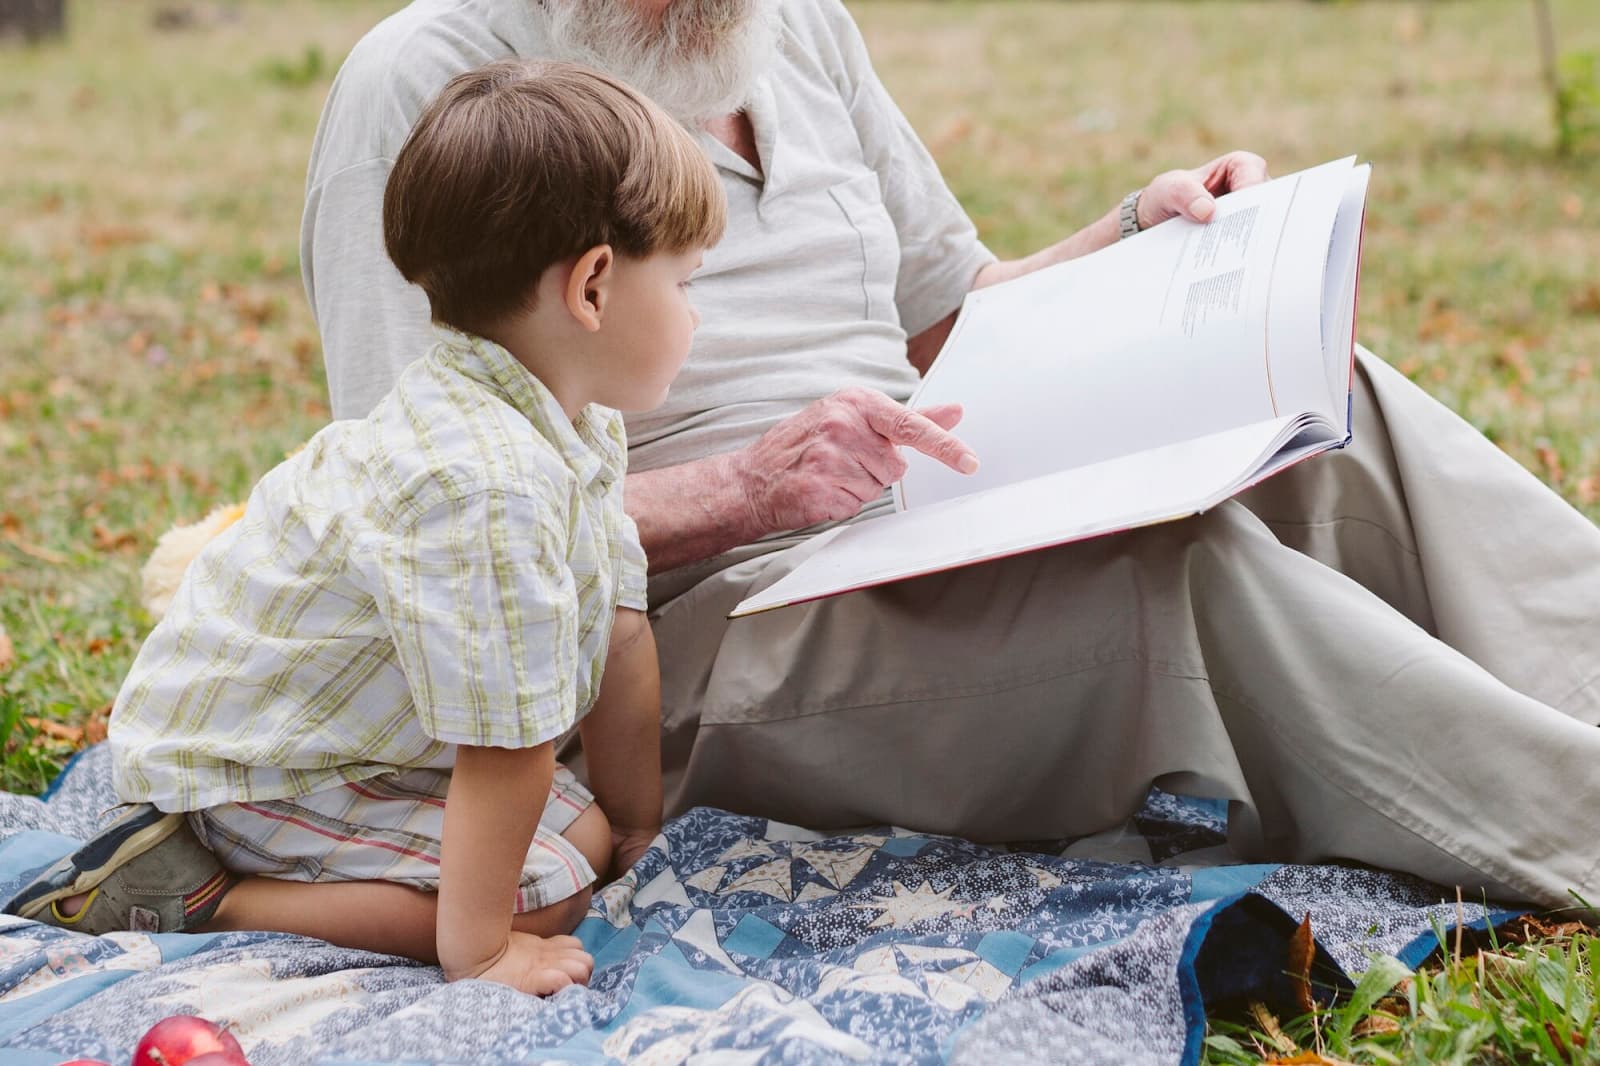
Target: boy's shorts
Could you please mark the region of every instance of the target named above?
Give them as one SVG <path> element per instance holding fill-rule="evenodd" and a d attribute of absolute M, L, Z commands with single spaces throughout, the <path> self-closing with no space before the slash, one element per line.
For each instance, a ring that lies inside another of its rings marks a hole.
<path fill-rule="evenodd" d="M 382 881 L 399 883 L 430 891 L 438 890 L 446 791 L 451 777 L 448 771 L 419 769 L 362 780 L 293 799 L 227 804 L 189 813 L 194 832 L 228 871 L 241 876 L 258 875 L 303 882 Z M 561 834 L 593 803 L 593 795 L 563 766 L 557 766 L 546 804 L 525 862 L 514 909 L 516 914 L 538 910 L 578 894 L 597 879 L 583 854 Z"/>

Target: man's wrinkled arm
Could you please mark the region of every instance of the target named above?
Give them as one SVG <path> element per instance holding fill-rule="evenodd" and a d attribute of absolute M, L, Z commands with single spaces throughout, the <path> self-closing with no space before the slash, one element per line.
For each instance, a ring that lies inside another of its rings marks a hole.
<path fill-rule="evenodd" d="M 773 426 L 756 441 L 737 451 L 682 466 L 630 476 L 625 486 L 625 504 L 654 571 L 690 564 L 771 533 L 851 518 L 906 471 L 900 447 L 909 447 L 967 475 L 977 470 L 978 458 L 951 431 L 963 414 L 958 404 L 944 404 L 913 411 L 881 392 L 853 386 L 819 399 Z"/>
<path fill-rule="evenodd" d="M 760 538 L 769 531 L 759 528 L 738 474 L 735 454 L 723 454 L 671 467 L 627 474 L 625 485 L 625 509 L 638 527 L 640 542 L 648 558 L 650 572 L 657 573 L 703 560 Z"/>

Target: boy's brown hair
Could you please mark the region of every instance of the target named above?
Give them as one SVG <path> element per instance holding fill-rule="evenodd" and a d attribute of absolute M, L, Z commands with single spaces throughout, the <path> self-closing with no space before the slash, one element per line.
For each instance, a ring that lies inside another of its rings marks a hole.
<path fill-rule="evenodd" d="M 383 220 L 386 251 L 403 276 L 427 292 L 435 322 L 479 333 L 514 313 L 531 309 L 537 281 L 549 266 L 604 243 L 631 257 L 709 247 L 722 237 L 726 213 L 724 195 L 713 168 L 691 136 L 658 107 L 620 82 L 577 64 L 512 60 L 494 62 L 454 77 L 419 117 L 391 170 L 384 195 Z"/>

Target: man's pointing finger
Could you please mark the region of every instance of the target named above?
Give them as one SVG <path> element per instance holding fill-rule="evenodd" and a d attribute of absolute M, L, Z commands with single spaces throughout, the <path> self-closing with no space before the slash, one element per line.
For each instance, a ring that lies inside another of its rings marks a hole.
<path fill-rule="evenodd" d="M 978 469 L 978 457 L 961 441 L 928 418 L 883 396 L 881 403 L 874 401 L 863 406 L 869 427 L 894 444 L 908 446 L 939 461 L 950 468 L 969 475 Z"/>

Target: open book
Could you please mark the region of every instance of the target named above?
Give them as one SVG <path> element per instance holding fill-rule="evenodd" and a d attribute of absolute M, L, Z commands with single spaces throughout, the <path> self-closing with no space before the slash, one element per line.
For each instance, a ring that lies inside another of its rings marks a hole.
<path fill-rule="evenodd" d="M 733 610 L 737 616 L 1199 513 L 1297 462 L 1348 443 L 1358 265 L 1369 168 L 1346 158 L 1223 196 L 1209 224 L 1173 220 L 1092 254 L 969 294 L 944 347 L 909 404 L 914 407 L 959 401 L 966 413 L 955 431 L 980 457 L 980 471 L 965 477 L 920 454 L 907 453 L 909 469 L 895 488 L 895 512 L 822 533 L 798 567 Z"/>

